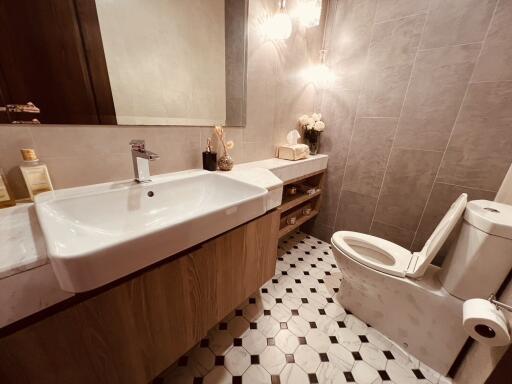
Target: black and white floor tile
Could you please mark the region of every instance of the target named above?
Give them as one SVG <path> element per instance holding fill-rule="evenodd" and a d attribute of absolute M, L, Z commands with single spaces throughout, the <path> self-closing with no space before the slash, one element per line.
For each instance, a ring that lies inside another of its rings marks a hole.
<path fill-rule="evenodd" d="M 337 302 L 337 294 L 341 279 L 341 273 L 337 267 L 329 244 L 300 232 L 295 232 L 280 241 L 278 258 L 275 276 L 247 301 L 213 328 L 203 340 L 158 378 L 158 383 L 181 384 L 255 384 L 264 383 L 275 384 L 354 383 L 363 384 L 390 383 L 403 384 L 424 383 L 443 384 L 451 382 L 409 355 L 376 330 L 347 311 Z"/>

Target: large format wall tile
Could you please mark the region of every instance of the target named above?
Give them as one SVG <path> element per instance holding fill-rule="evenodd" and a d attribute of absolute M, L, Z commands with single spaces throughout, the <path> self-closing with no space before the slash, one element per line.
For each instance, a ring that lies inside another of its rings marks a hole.
<path fill-rule="evenodd" d="M 508 0 L 501 0 L 498 4 L 489 33 L 486 40 L 478 63 L 475 70 L 473 81 L 489 81 L 512 80 L 512 1 Z"/>
<path fill-rule="evenodd" d="M 419 52 L 416 61 L 400 119 L 397 137 L 395 145 L 411 148 L 444 151 L 463 98 L 477 58 L 480 51 L 480 43 L 460 46 L 446 47 Z"/>
<path fill-rule="evenodd" d="M 343 189 L 374 197 L 378 197 L 387 162 L 390 152 L 397 124 L 397 118 L 359 118 L 356 123 L 350 149 L 347 167 L 343 182 Z"/>
<path fill-rule="evenodd" d="M 512 161 L 512 136 L 511 132 L 512 118 L 512 82 L 503 82 L 499 83 L 481 83 L 471 84 L 444 158 L 439 175 L 439 181 L 447 183 L 493 191 L 497 191 Z"/>
<path fill-rule="evenodd" d="M 410 76 L 412 66 L 425 20 L 425 15 L 421 15 L 375 24 L 369 51 L 364 83 L 359 109 L 359 116 L 368 117 L 398 117 L 402 106 L 403 100 Z"/>
<path fill-rule="evenodd" d="M 348 154 L 350 140 L 353 130 L 353 125 L 357 100 L 357 92 L 347 90 L 336 93 L 325 93 L 323 99 L 322 104 L 323 118 L 326 124 L 326 129 L 322 135 L 320 151 L 329 155 L 328 169 L 324 187 L 324 193 L 322 207 L 318 217 L 317 221 L 325 225 L 333 227 L 338 205 L 342 182 Z"/>
<path fill-rule="evenodd" d="M 439 152 L 393 148 L 378 204 L 375 220 L 404 229 L 415 230 L 419 221 L 425 205 L 443 153 Z"/>
<path fill-rule="evenodd" d="M 342 230 L 356 231 L 358 232 L 369 233 L 377 201 L 376 198 L 349 191 L 342 191 L 338 213 L 334 229 L 335 231 Z"/>
<path fill-rule="evenodd" d="M 336 73 L 336 81 L 331 89 L 358 89 L 360 88 L 372 31 L 371 27 L 375 14 L 376 0 L 349 0 L 347 1 L 337 2 L 337 11 L 334 17 L 334 23 L 332 30 L 329 34 L 329 53 L 327 59 L 330 66 Z"/>
<path fill-rule="evenodd" d="M 371 235 L 387 239 L 389 241 L 391 241 L 405 248 L 409 249 L 411 245 L 414 235 L 414 231 L 404 229 L 393 226 L 376 221 L 373 221 L 370 232 Z"/>
<path fill-rule="evenodd" d="M 432 48 L 458 44 L 481 42 L 484 38 L 496 4 L 496 0 L 432 0 L 429 17 L 428 17 L 422 41 L 421 48 Z"/>
<path fill-rule="evenodd" d="M 448 210 L 453 202 L 463 193 L 468 193 L 468 201 L 481 199 L 490 200 L 494 200 L 495 192 L 485 191 L 436 182 L 429 199 L 414 240 L 413 247 L 414 250 L 420 250 L 426 241 L 430 236 L 439 222 Z"/>
<path fill-rule="evenodd" d="M 512 108 L 510 92 L 512 76 L 512 0 L 348 0 L 338 3 L 332 35 L 329 39 L 328 63 L 337 75 L 336 85 L 323 91 L 324 101 L 320 110 L 328 121 L 323 150 L 329 153 L 328 193 L 324 201 L 316 233 L 344 229 L 370 233 L 415 249 L 421 248 L 456 193 L 462 190 L 477 198 L 492 198 L 512 160 Z M 340 132 L 338 125 L 328 123 L 347 115 L 344 98 L 347 89 L 360 93 L 354 124 L 345 124 Z M 391 127 L 383 124 L 398 119 L 398 126 L 393 137 Z M 381 168 L 383 160 L 393 147 L 387 169 Z M 441 192 L 442 187 L 452 192 Z M 502 83 L 476 83 L 491 81 Z"/>
<path fill-rule="evenodd" d="M 429 0 L 378 0 L 375 21 L 379 22 L 392 19 L 404 17 L 421 13 L 426 12 L 428 8 L 429 4 Z"/>

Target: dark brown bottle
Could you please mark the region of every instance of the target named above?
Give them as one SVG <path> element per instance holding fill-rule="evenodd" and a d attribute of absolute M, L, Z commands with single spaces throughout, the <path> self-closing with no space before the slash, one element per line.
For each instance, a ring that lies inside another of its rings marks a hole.
<path fill-rule="evenodd" d="M 208 138 L 207 142 L 207 146 L 206 150 L 202 153 L 203 167 L 203 169 L 210 171 L 216 171 L 217 167 L 217 156 L 216 152 L 212 151 L 211 144 L 211 138 Z"/>

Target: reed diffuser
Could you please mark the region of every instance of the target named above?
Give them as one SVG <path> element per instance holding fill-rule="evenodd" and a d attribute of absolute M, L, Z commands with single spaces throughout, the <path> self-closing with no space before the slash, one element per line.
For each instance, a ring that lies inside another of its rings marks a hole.
<path fill-rule="evenodd" d="M 234 148 L 234 143 L 232 140 L 226 141 L 225 138 L 225 133 L 223 127 L 219 126 L 215 126 L 215 132 L 218 138 L 222 145 L 223 149 L 223 154 L 218 160 L 218 166 L 219 170 L 225 171 L 229 171 L 233 168 L 234 162 L 229 154 L 228 150 Z"/>

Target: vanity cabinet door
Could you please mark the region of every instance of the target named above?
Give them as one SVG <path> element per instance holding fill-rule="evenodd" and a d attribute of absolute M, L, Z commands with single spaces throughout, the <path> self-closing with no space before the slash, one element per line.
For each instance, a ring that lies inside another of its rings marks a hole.
<path fill-rule="evenodd" d="M 204 337 L 208 330 L 257 290 L 274 274 L 278 239 L 279 213 L 274 211 L 204 243 L 188 252 L 152 268 L 80 302 L 73 304 L 15 332 L 0 337 L 0 383 L 107 383 L 111 384 L 148 383 Z"/>

